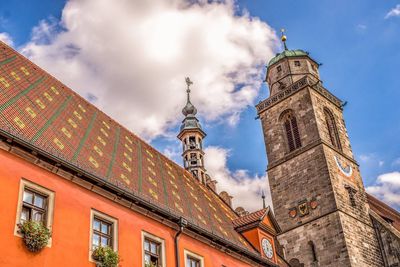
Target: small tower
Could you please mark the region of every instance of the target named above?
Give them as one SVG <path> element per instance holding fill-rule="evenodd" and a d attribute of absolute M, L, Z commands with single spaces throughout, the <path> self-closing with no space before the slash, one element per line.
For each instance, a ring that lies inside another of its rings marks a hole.
<path fill-rule="evenodd" d="M 185 106 L 182 110 L 182 112 L 185 117 L 180 128 L 180 132 L 177 137 L 181 140 L 183 149 L 183 153 L 182 153 L 184 168 L 193 174 L 199 181 L 205 185 L 207 184 L 207 180 L 206 171 L 204 167 L 204 154 L 203 147 L 202 143 L 203 139 L 206 135 L 202 129 L 198 119 L 196 118 L 197 110 L 190 100 L 190 87 L 193 83 L 188 77 L 185 79 L 187 86 L 187 102 Z"/>

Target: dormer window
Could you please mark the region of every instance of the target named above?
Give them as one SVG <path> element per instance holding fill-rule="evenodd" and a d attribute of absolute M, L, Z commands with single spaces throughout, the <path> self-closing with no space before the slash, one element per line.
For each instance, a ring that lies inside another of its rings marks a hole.
<path fill-rule="evenodd" d="M 294 65 L 297 67 L 299 67 L 301 65 L 300 62 L 301 61 L 294 61 Z"/>
<path fill-rule="evenodd" d="M 280 72 L 282 71 L 282 67 L 281 66 L 277 66 L 277 71 Z"/>

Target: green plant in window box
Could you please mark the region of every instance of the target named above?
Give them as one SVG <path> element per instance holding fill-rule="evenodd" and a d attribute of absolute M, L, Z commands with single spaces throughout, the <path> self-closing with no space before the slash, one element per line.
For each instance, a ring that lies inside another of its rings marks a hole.
<path fill-rule="evenodd" d="M 150 262 L 151 263 L 147 262 L 145 263 L 145 267 L 157 267 L 155 264 Z"/>
<path fill-rule="evenodd" d="M 51 234 L 50 230 L 45 226 L 44 226 L 42 222 L 30 221 L 25 221 L 17 225 L 19 229 L 18 231 L 23 237 L 23 241 L 27 249 L 32 252 L 37 252 L 44 248 L 48 244 Z"/>
<path fill-rule="evenodd" d="M 92 252 L 92 255 L 93 259 L 97 262 L 96 266 L 101 267 L 117 267 L 119 262 L 119 257 L 118 253 L 113 250 L 112 248 L 108 247 L 98 247 Z"/>

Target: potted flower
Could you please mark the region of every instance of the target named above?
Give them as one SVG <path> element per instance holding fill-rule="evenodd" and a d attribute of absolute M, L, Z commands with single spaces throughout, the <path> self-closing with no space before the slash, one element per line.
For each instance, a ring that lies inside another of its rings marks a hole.
<path fill-rule="evenodd" d="M 37 252 L 44 248 L 48 243 L 51 236 L 50 230 L 40 222 L 32 221 L 24 221 L 18 225 L 19 230 L 18 232 L 22 235 L 23 241 L 27 249 L 32 252 Z"/>
<path fill-rule="evenodd" d="M 93 260 L 97 261 L 97 262 L 96 266 L 101 267 L 117 267 L 119 262 L 119 258 L 118 253 L 113 250 L 112 248 L 108 247 L 97 247 L 92 253 Z"/>

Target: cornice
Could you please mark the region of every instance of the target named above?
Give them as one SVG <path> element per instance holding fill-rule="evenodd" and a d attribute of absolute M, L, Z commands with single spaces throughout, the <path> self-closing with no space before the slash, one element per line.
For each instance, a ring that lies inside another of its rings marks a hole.
<path fill-rule="evenodd" d="M 304 77 L 290 85 L 281 91 L 273 95 L 256 105 L 257 113 L 259 115 L 277 104 L 291 96 L 302 89 L 308 87 L 319 93 L 322 96 L 333 103 L 336 106 L 342 110 L 342 101 L 331 93 L 325 88 L 321 84 L 320 82 L 314 83 L 307 77 L 309 76 L 304 76 Z"/>

